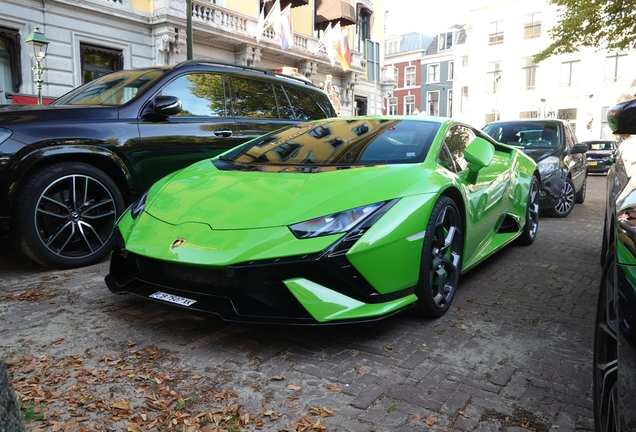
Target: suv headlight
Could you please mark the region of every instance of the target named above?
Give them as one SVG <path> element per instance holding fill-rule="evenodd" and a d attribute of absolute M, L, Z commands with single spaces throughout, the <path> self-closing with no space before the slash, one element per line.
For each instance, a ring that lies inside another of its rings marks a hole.
<path fill-rule="evenodd" d="M 367 219 L 386 204 L 385 202 L 380 202 L 337 213 L 302 222 L 289 226 L 289 228 L 296 237 L 300 239 L 317 237 L 322 236 L 347 232 L 360 224 Z"/>
<path fill-rule="evenodd" d="M 560 169 L 560 159 L 556 156 L 550 156 L 537 163 L 537 166 L 540 172 L 542 178 L 546 178 L 551 176 Z"/>

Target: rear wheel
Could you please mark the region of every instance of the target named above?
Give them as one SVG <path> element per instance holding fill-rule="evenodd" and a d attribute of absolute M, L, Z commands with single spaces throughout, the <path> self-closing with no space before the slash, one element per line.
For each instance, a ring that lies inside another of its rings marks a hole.
<path fill-rule="evenodd" d="M 573 208 L 575 200 L 575 192 L 574 185 L 569 177 L 565 179 L 564 185 L 557 203 L 554 208 L 550 209 L 549 214 L 554 217 L 564 217 L 568 216 L 571 212 Z"/>
<path fill-rule="evenodd" d="M 528 202 L 526 211 L 525 224 L 524 229 L 518 239 L 518 243 L 524 245 L 531 245 L 535 240 L 538 232 L 539 216 L 539 181 L 536 176 L 533 176 L 530 186 L 528 197 Z"/>
<path fill-rule="evenodd" d="M 124 210 L 124 201 L 116 185 L 103 171 L 84 163 L 70 163 L 66 162 L 49 166 L 37 172 L 26 180 L 18 195 L 12 221 L 13 225 L 11 231 L 16 245 L 31 259 L 43 265 L 61 269 L 79 267 L 93 264 L 102 260 L 114 247 L 113 229 L 118 216 Z"/>
<path fill-rule="evenodd" d="M 454 298 L 458 284 L 460 274 L 463 248 L 462 220 L 456 205 L 450 198 L 442 196 L 435 205 L 432 211 L 425 233 L 420 269 L 419 281 L 416 289 L 419 311 L 426 317 L 436 318 L 445 314 L 449 308 Z"/>
<path fill-rule="evenodd" d="M 611 252 L 607 258 L 607 263 L 603 272 L 597 307 L 595 327 L 593 383 L 593 391 L 595 430 L 603 432 L 614 432 L 619 430 L 618 419 L 618 338 L 617 293 L 613 278 L 615 262 L 615 258 Z"/>

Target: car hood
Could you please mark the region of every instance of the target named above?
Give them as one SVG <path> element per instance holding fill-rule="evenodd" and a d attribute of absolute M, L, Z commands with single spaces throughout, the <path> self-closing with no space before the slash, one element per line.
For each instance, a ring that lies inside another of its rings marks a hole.
<path fill-rule="evenodd" d="M 343 169 L 314 173 L 248 172 L 219 170 L 207 159 L 174 175 L 156 194 L 152 189 L 144 210 L 150 215 L 169 224 L 177 225 L 190 222 L 205 223 L 215 230 L 263 228 L 287 225 L 381 201 L 395 198 L 404 193 L 407 182 L 398 180 L 405 170 L 419 168 L 421 178 L 421 167 L 410 165 L 378 166 Z"/>
<path fill-rule="evenodd" d="M 523 152 L 533 159 L 536 163 L 550 156 L 555 156 L 559 157 L 562 151 L 560 148 L 554 149 L 542 149 L 522 148 Z"/>

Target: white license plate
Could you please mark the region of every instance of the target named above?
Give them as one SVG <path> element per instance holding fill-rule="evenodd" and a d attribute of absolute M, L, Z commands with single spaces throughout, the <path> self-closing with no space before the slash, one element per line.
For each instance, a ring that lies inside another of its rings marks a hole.
<path fill-rule="evenodd" d="M 196 300 L 192 300 L 159 291 L 154 293 L 149 296 L 150 298 L 157 299 L 165 301 L 184 306 L 190 306 L 196 302 Z"/>

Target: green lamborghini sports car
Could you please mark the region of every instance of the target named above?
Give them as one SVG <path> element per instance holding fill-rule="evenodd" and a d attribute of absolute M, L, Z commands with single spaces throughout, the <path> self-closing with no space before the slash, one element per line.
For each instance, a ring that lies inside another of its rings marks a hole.
<path fill-rule="evenodd" d="M 313 324 L 332 324 L 377 320 L 414 306 L 425 317 L 440 317 L 451 307 L 461 274 L 514 240 L 529 246 L 537 236 L 540 175 L 534 162 L 525 153 L 494 141 L 479 130 L 446 118 L 413 116 L 334 118 L 298 124 L 257 138 L 215 157 L 197 163 L 161 179 L 120 217 L 115 233 L 120 246 L 112 253 L 106 284 L 113 293 L 130 293 L 190 309 L 214 313 L 229 321 Z"/>

